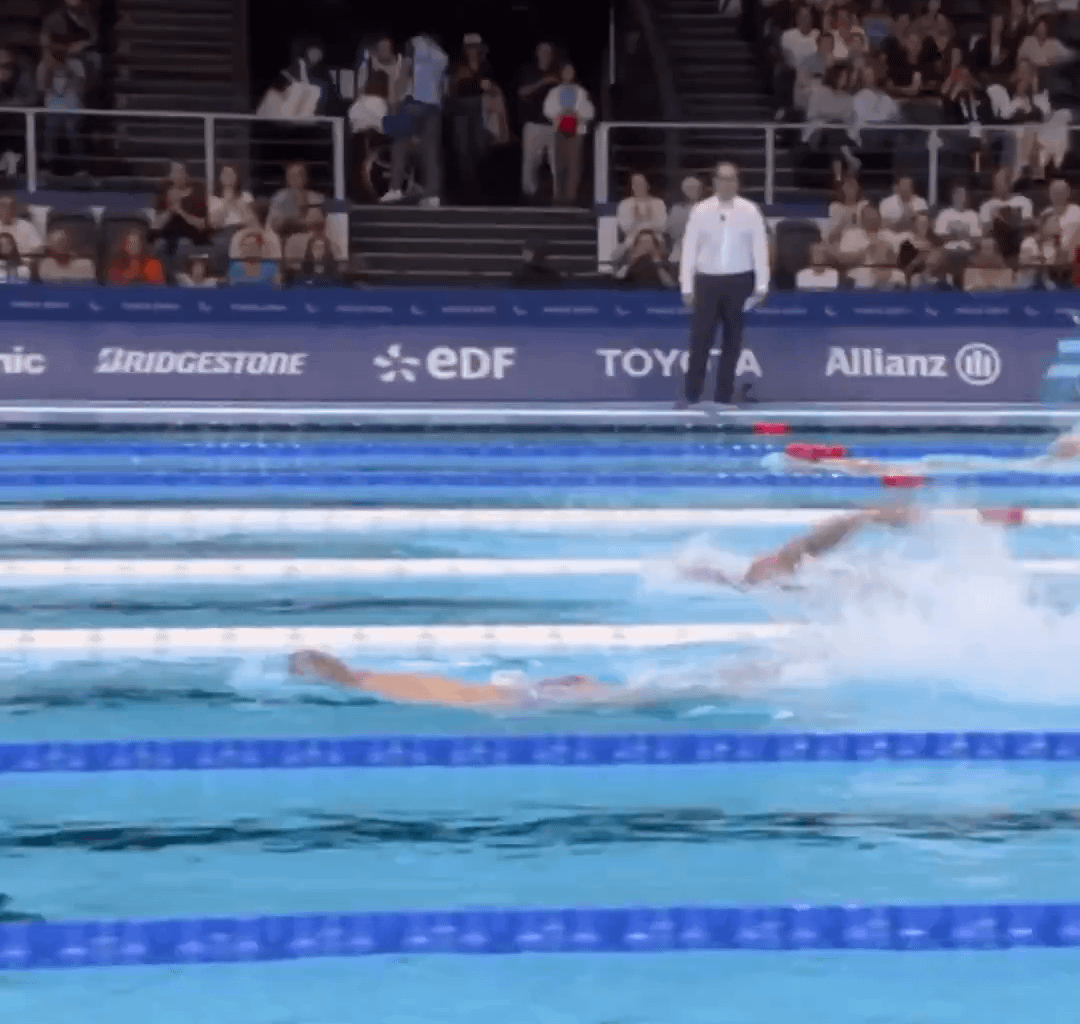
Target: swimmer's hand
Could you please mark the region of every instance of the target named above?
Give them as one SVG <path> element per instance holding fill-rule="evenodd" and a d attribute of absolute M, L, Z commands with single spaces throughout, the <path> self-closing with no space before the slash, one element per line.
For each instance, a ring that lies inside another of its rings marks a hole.
<path fill-rule="evenodd" d="M 869 521 L 876 524 L 893 527 L 909 527 L 918 520 L 918 514 L 915 509 L 908 507 L 887 507 L 875 510 L 869 514 Z"/>
<path fill-rule="evenodd" d="M 294 652 L 288 659 L 288 667 L 290 674 L 297 676 L 320 676 L 317 665 L 321 656 L 318 652 L 307 650 Z"/>

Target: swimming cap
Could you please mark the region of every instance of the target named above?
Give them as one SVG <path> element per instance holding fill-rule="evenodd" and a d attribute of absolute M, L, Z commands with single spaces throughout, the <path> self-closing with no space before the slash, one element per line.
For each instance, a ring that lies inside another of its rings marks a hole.
<path fill-rule="evenodd" d="M 783 472 L 789 469 L 788 457 L 785 453 L 779 452 L 775 452 L 764 456 L 761 460 L 761 467 L 772 472 Z"/>
<path fill-rule="evenodd" d="M 525 680 L 525 674 L 519 670 L 500 670 L 491 673 L 490 681 L 492 686 L 507 687 L 520 686 Z"/>

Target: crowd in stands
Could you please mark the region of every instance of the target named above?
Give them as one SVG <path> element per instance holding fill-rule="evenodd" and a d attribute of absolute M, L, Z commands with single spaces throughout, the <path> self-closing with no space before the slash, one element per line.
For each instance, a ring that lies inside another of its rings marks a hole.
<path fill-rule="evenodd" d="M 390 36 L 382 35 L 363 46 L 356 66 L 356 98 L 348 112 L 353 138 L 354 191 L 387 203 L 415 200 L 434 207 L 444 199 L 443 142 L 445 133 L 453 151 L 460 198 L 468 202 L 485 201 L 484 164 L 519 139 L 521 146 L 521 195 L 532 202 L 542 194 L 539 173 L 546 164 L 550 179 L 550 200 L 557 205 L 576 205 L 580 199 L 584 158 L 584 140 L 597 114 L 588 91 L 578 82 L 573 64 L 551 42 L 538 43 L 533 59 L 520 69 L 510 90 L 504 91 L 490 65 L 487 45 L 477 32 L 464 35 L 458 56 L 452 60 L 435 34 L 416 35 L 399 50 Z"/>
<path fill-rule="evenodd" d="M 84 140 L 78 129 L 78 111 L 88 106 L 103 106 L 104 74 L 99 15 L 88 0 L 63 0 L 42 19 L 38 38 L 11 41 L 0 39 L 0 107 L 43 107 L 56 112 L 42 118 L 40 141 L 42 162 L 52 164 L 64 144 L 70 157 L 77 158 L 83 153 Z M 24 129 L 22 118 L 0 118 L 0 178 L 14 179 L 25 156 Z"/>
<path fill-rule="evenodd" d="M 41 226 L 19 212 L 13 195 L 0 194 L 0 284 L 59 283 L 68 284 L 159 285 L 172 284 L 200 288 L 249 285 L 319 287 L 340 285 L 352 281 L 357 273 L 348 259 L 346 242 L 328 225 L 324 196 L 308 187 L 306 166 L 296 161 L 285 169 L 285 185 L 267 201 L 255 199 L 242 183 L 238 167 L 223 163 L 209 194 L 204 183 L 192 179 L 183 163 L 173 162 L 146 216 L 96 219 L 90 214 L 69 215 L 53 212 Z"/>

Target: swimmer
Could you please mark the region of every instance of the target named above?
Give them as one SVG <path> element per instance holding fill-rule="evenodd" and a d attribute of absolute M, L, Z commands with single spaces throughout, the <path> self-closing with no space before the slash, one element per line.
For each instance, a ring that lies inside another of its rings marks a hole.
<path fill-rule="evenodd" d="M 874 459 L 847 456 L 842 446 L 818 445 L 794 445 L 784 452 L 776 452 L 762 458 L 762 467 L 774 471 L 812 473 L 824 471 L 856 476 L 916 475 L 929 472 L 1032 471 L 1060 466 L 1062 462 L 1080 459 L 1080 428 L 1075 428 L 1051 443 L 1043 454 L 1025 459 L 1007 459 L 990 456 L 930 455 L 917 459 L 889 462 Z"/>
<path fill-rule="evenodd" d="M 581 705 L 620 702 L 621 692 L 585 676 L 575 675 L 542 680 L 536 683 L 488 684 L 470 684 L 439 675 L 378 672 L 352 669 L 334 656 L 315 651 L 299 651 L 290 658 L 290 671 L 295 675 L 311 677 L 396 702 L 494 710 L 523 710 L 552 705 Z"/>

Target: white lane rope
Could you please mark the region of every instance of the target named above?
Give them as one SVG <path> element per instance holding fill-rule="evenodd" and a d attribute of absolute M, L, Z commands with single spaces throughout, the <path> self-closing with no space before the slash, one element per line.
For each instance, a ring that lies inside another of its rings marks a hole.
<path fill-rule="evenodd" d="M 644 625 L 406 626 L 354 627 L 137 628 L 0 630 L 0 655 L 72 657 L 79 659 L 125 655 L 154 658 L 196 655 L 223 656 L 254 653 L 281 653 L 310 648 L 335 651 L 379 650 L 419 653 L 469 650 L 512 653 L 594 648 L 617 649 L 771 641 L 791 635 L 798 625 L 773 623 Z"/>
<path fill-rule="evenodd" d="M 617 509 L 470 508 L 466 509 L 386 508 L 159 508 L 100 507 L 91 509 L 0 509 L 0 539 L 49 539 L 144 538 L 166 540 L 186 534 L 210 535 L 353 534 L 385 530 L 419 530 L 454 529 L 547 532 L 556 530 L 706 528 L 810 527 L 844 510 L 827 508 Z M 1080 526 L 1080 508 L 1046 508 L 1019 511 L 1017 524 L 1036 527 Z M 977 520 L 977 513 L 966 510 L 942 510 L 939 515 Z"/>
<path fill-rule="evenodd" d="M 93 559 L 0 561 L 0 587 L 28 587 L 67 584 L 126 586 L 171 584 L 214 585 L 252 585 L 266 583 L 342 582 L 363 580 L 574 577 L 597 576 L 639 576 L 651 567 L 671 564 L 667 562 L 629 559 L 300 559 L 164 560 L 142 559 L 102 560 Z M 1049 576 L 1080 575 L 1080 559 L 1046 559 L 1015 562 L 1019 570 L 1030 575 Z"/>

